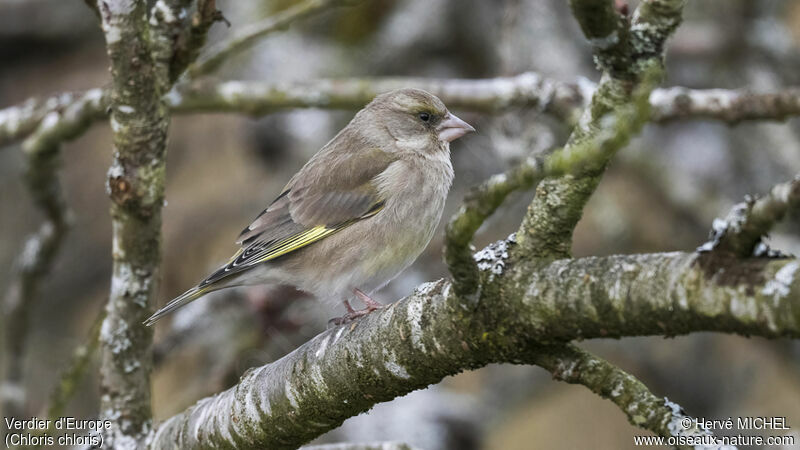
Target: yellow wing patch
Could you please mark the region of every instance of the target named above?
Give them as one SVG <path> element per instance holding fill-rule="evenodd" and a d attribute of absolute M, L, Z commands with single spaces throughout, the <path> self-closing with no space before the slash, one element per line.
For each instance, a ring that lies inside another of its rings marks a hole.
<path fill-rule="evenodd" d="M 375 215 L 383 208 L 384 202 L 382 201 L 377 203 L 365 214 L 358 219 L 345 222 L 332 226 L 319 225 L 304 231 L 288 237 L 273 244 L 267 249 L 267 253 L 258 257 L 255 263 L 260 263 L 275 259 L 281 256 L 292 252 L 324 238 L 345 228 L 353 223 Z"/>
<path fill-rule="evenodd" d="M 334 225 L 318 225 L 291 235 L 279 240 L 271 242 L 256 242 L 246 247 L 239 249 L 226 265 L 220 268 L 199 284 L 197 288 L 203 290 L 208 286 L 231 275 L 241 272 L 263 262 L 270 261 L 309 245 L 337 232 L 358 221 L 375 215 L 383 208 L 384 204 L 382 201 L 373 206 L 368 212 L 357 219 L 351 220 Z"/>
<path fill-rule="evenodd" d="M 317 226 L 279 241 L 272 245 L 268 252 L 258 259 L 257 263 L 265 262 L 279 257 L 306 246 L 340 230 L 343 226 L 338 226 L 333 228 L 329 228 L 325 226 Z"/>

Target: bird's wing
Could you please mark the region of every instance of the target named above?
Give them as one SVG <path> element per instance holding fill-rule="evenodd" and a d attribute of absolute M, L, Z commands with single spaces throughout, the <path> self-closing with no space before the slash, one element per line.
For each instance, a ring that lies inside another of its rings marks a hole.
<path fill-rule="evenodd" d="M 390 155 L 378 149 L 369 149 L 359 152 L 329 151 L 318 154 L 289 182 L 282 192 L 240 235 L 238 241 L 242 247 L 232 259 L 200 284 L 201 288 L 258 264 L 275 259 L 305 247 L 329 236 L 354 223 L 377 214 L 387 200 L 381 196 L 374 183 L 375 177 L 384 171 L 394 159 Z"/>

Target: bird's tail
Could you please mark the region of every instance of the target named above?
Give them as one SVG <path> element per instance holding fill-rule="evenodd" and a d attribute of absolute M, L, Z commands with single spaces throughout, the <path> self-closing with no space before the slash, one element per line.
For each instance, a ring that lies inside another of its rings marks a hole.
<path fill-rule="evenodd" d="M 179 308 L 180 308 L 206 294 L 223 288 L 235 286 L 235 275 L 251 267 L 247 265 L 236 266 L 235 261 L 238 256 L 242 254 L 243 249 L 240 249 L 229 261 L 227 264 L 219 268 L 199 284 L 170 301 L 163 307 L 156 312 L 143 323 L 147 326 L 150 326 L 162 317 Z"/>
<path fill-rule="evenodd" d="M 196 286 L 188 290 L 179 296 L 170 301 L 163 307 L 156 312 L 143 323 L 147 326 L 150 326 L 162 317 L 179 308 L 210 292 L 221 288 L 221 286 L 207 285 L 202 287 Z"/>

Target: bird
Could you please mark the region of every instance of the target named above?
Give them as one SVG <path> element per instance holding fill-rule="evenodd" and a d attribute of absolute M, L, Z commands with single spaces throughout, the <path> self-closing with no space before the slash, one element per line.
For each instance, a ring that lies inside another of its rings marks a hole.
<path fill-rule="evenodd" d="M 177 309 L 213 291 L 236 286 L 266 284 L 292 285 L 319 298 L 343 302 L 347 314 L 330 322 L 340 324 L 354 320 L 382 307 L 371 295 L 408 267 L 428 245 L 441 218 L 446 198 L 454 177 L 450 154 L 450 143 L 476 129 L 452 113 L 438 97 L 421 89 L 405 88 L 378 95 L 354 116 L 350 122 L 312 157 L 290 180 L 276 198 L 239 235 L 237 243 L 240 247 L 229 261 L 198 284 L 167 303 L 144 322 L 148 326 Z M 355 296 L 366 307 L 357 311 L 349 303 Z"/>

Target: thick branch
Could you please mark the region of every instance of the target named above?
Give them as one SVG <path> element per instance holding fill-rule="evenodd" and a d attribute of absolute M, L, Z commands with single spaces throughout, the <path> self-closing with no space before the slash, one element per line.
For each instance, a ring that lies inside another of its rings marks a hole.
<path fill-rule="evenodd" d="M 106 316 L 101 329 L 101 417 L 112 420 L 114 427 L 106 437 L 105 445 L 135 447 L 150 430 L 151 422 L 149 373 L 151 368 L 150 351 L 152 330 L 140 324 L 148 317 L 157 283 L 161 252 L 160 226 L 164 192 L 166 138 L 169 119 L 163 96 L 169 88 L 169 66 L 154 60 L 152 39 L 161 44 L 163 37 L 150 33 L 145 2 L 132 2 L 125 0 L 98 0 L 112 75 L 110 102 L 114 149 L 113 162 L 108 174 L 108 190 L 112 201 L 113 261 L 111 287 Z M 163 17 L 152 16 L 154 30 L 164 30 Z"/>
<path fill-rule="evenodd" d="M 800 261 L 756 259 L 736 261 L 710 259 L 698 254 L 671 253 L 553 261 L 549 264 L 539 261 L 512 262 L 500 257 L 482 274 L 488 280 L 479 297 L 464 304 L 445 281 L 424 285 L 412 295 L 353 323 L 328 330 L 274 363 L 248 371 L 234 388 L 204 400 L 162 424 L 156 432 L 150 448 L 204 448 L 214 446 L 290 448 L 303 443 L 378 403 L 440 381 L 443 377 L 493 362 L 536 363 L 545 341 L 566 341 L 584 338 L 682 334 L 699 331 L 718 331 L 770 337 L 800 337 L 800 277 L 794 278 Z M 777 282 L 783 289 L 769 290 Z"/>
<path fill-rule="evenodd" d="M 774 186 L 766 196 L 758 198 L 747 197 L 745 201 L 734 206 L 724 220 L 718 219 L 714 221 L 710 240 L 701 246 L 700 250 L 706 251 L 729 252 L 738 256 L 749 256 L 753 254 L 762 239 L 778 221 L 782 219 L 787 212 L 800 207 L 800 175 L 793 180 Z"/>

